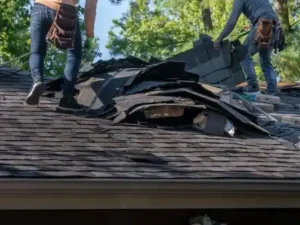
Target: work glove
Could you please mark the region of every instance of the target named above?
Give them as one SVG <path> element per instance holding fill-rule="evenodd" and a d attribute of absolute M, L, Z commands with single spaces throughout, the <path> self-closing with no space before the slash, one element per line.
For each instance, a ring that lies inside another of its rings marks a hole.
<path fill-rule="evenodd" d="M 246 25 L 245 27 L 244 25 L 243 32 L 249 32 L 251 29 L 252 28 L 251 25 Z"/>
<path fill-rule="evenodd" d="M 216 50 L 220 50 L 221 48 L 221 41 L 219 40 L 215 40 L 213 44 L 213 45 Z"/>
<path fill-rule="evenodd" d="M 96 41 L 94 37 L 87 37 L 86 42 L 85 40 L 84 48 L 86 51 L 90 51 L 96 48 Z"/>

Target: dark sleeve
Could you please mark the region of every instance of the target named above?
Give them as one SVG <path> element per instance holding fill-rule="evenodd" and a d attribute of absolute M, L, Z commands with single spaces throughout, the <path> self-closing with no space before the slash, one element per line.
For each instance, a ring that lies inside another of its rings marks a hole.
<path fill-rule="evenodd" d="M 233 6 L 231 14 L 229 19 L 225 27 L 217 39 L 218 41 L 222 41 L 224 39 L 232 32 L 235 27 L 240 16 L 243 10 L 243 1 L 241 0 L 235 0 L 233 4 Z"/>
<path fill-rule="evenodd" d="M 275 17 L 276 25 L 276 29 L 280 29 L 281 27 L 281 23 L 279 18 L 277 14 L 276 15 L 276 19 Z"/>

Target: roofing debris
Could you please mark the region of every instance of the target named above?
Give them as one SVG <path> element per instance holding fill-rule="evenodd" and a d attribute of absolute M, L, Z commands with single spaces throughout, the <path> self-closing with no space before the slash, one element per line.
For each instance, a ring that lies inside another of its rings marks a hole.
<path fill-rule="evenodd" d="M 243 60 L 247 52 L 247 50 L 243 47 L 239 41 L 230 42 L 228 41 L 224 41 L 221 51 L 215 49 L 213 45 L 212 39 L 209 35 L 201 34 L 198 40 L 194 44 L 193 48 L 185 52 L 179 54 L 171 58 L 171 60 L 181 61 L 186 62 L 186 71 L 194 73 L 199 76 L 199 82 L 204 83 L 217 84 L 221 84 L 225 85 L 229 88 L 232 88 L 241 83 L 247 80 L 241 68 L 239 62 Z"/>
<path fill-rule="evenodd" d="M 187 180 L 200 182 L 201 179 L 229 181 L 236 180 L 247 182 L 251 179 L 263 182 L 274 180 L 276 184 L 297 182 L 300 177 L 300 157 L 298 151 L 283 145 L 276 140 L 246 136 L 238 137 L 240 131 L 236 131 L 234 138 L 210 135 L 204 135 L 194 128 L 180 130 L 172 125 L 170 129 L 154 129 L 144 126 L 133 124 L 114 124 L 109 120 L 103 119 L 96 115 L 87 114 L 83 115 L 56 113 L 55 108 L 59 92 L 49 90 L 48 94 L 53 97 L 42 97 L 38 107 L 29 107 L 24 104 L 24 100 L 32 84 L 32 80 L 29 72 L 21 71 L 15 69 L 1 68 L 0 73 L 0 166 L 0 178 L 37 178 L 46 179 L 50 178 L 109 179 L 145 179 L 149 180 L 154 179 L 162 181 L 170 179 L 183 182 Z M 299 98 L 287 96 L 281 96 L 282 103 L 276 104 L 274 113 L 284 115 L 300 113 L 300 109 L 295 108 Z M 272 127 L 276 132 L 280 130 L 282 134 L 296 138 L 295 132 L 297 124 L 291 124 L 287 127 Z M 212 91 L 202 95 L 218 94 L 218 88 L 202 84 L 201 86 Z M 252 121 L 256 116 L 246 112 L 230 106 Z M 90 75 L 85 81 L 94 77 Z M 287 102 L 294 103 L 287 106 Z M 98 79 L 100 75 L 93 78 Z M 78 95 L 79 90 L 74 94 Z M 57 89 L 61 88 L 58 84 Z"/>
<path fill-rule="evenodd" d="M 271 114 L 277 106 L 281 104 L 281 99 L 276 96 L 264 95 L 260 93 L 238 95 L 228 90 L 245 82 L 245 76 L 239 63 L 244 57 L 246 52 L 239 42 L 225 42 L 220 52 L 214 49 L 212 39 L 208 36 L 202 35 L 198 41 L 194 43 L 194 48 L 166 60 L 160 60 L 153 58 L 148 62 L 132 57 L 121 59 L 113 59 L 106 61 L 101 60 L 92 65 L 85 65 L 82 69 L 78 79 L 76 95 L 79 103 L 86 105 L 93 116 L 100 116 L 110 120 L 114 123 L 129 123 L 140 124 L 155 127 L 181 129 L 190 129 L 211 135 L 235 137 L 243 135 L 252 136 L 273 136 L 298 147 L 300 131 L 284 126 Z M 47 95 L 53 97 L 60 91 L 63 79 L 58 79 L 48 83 Z"/>

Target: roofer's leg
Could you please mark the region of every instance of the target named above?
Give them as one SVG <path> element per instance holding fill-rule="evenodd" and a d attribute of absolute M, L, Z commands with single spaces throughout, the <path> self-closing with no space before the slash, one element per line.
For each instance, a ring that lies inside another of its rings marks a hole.
<path fill-rule="evenodd" d="M 74 88 L 79 71 L 81 63 L 82 57 L 82 45 L 81 32 L 79 24 L 77 24 L 76 37 L 75 36 L 74 48 L 70 49 L 67 50 L 67 61 L 64 72 L 64 78 L 63 97 L 60 101 L 58 106 L 57 109 L 58 111 L 71 112 L 76 112 L 85 110 L 85 106 L 79 105 L 73 96 L 74 94 Z"/>
<path fill-rule="evenodd" d="M 271 62 L 271 56 L 273 49 L 272 47 L 268 49 L 263 49 L 259 51 L 261 67 L 264 74 L 265 79 L 267 84 L 268 94 L 276 95 L 278 93 L 277 84 L 277 75 L 275 71 Z"/>
<path fill-rule="evenodd" d="M 247 77 L 247 79 L 248 85 L 242 89 L 244 89 L 243 92 L 255 92 L 259 91 L 259 87 L 257 79 L 257 76 L 255 71 L 254 64 L 252 56 L 256 54 L 258 51 L 256 44 L 254 42 L 254 37 L 256 29 L 254 28 L 252 28 L 252 29 L 248 35 L 243 45 L 247 47 L 248 49 L 248 53 L 246 56 L 245 60 L 244 60 L 240 63 Z"/>
<path fill-rule="evenodd" d="M 45 59 L 47 48 L 46 35 L 51 25 L 48 20 L 47 15 L 47 7 L 43 5 L 39 4 L 34 4 L 31 14 L 30 30 L 31 34 L 31 47 L 30 49 L 31 53 L 29 62 L 31 71 L 31 75 L 33 80 L 33 85 L 26 99 L 26 103 L 29 105 L 37 105 L 39 102 L 39 98 L 43 93 L 45 88 L 43 82 L 44 59 Z"/>

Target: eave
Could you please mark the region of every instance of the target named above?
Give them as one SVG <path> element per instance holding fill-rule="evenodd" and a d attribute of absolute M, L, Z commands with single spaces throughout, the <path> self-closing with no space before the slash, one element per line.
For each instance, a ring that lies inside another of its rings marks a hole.
<path fill-rule="evenodd" d="M 272 180 L 263 180 L 259 181 L 249 180 L 228 180 L 230 181 L 219 180 L 124 180 L 64 179 L 8 179 L 4 180 L 0 180 L 0 209 L 198 209 L 203 208 L 207 209 L 212 208 L 300 208 L 300 182 L 292 180 L 280 181 Z"/>

